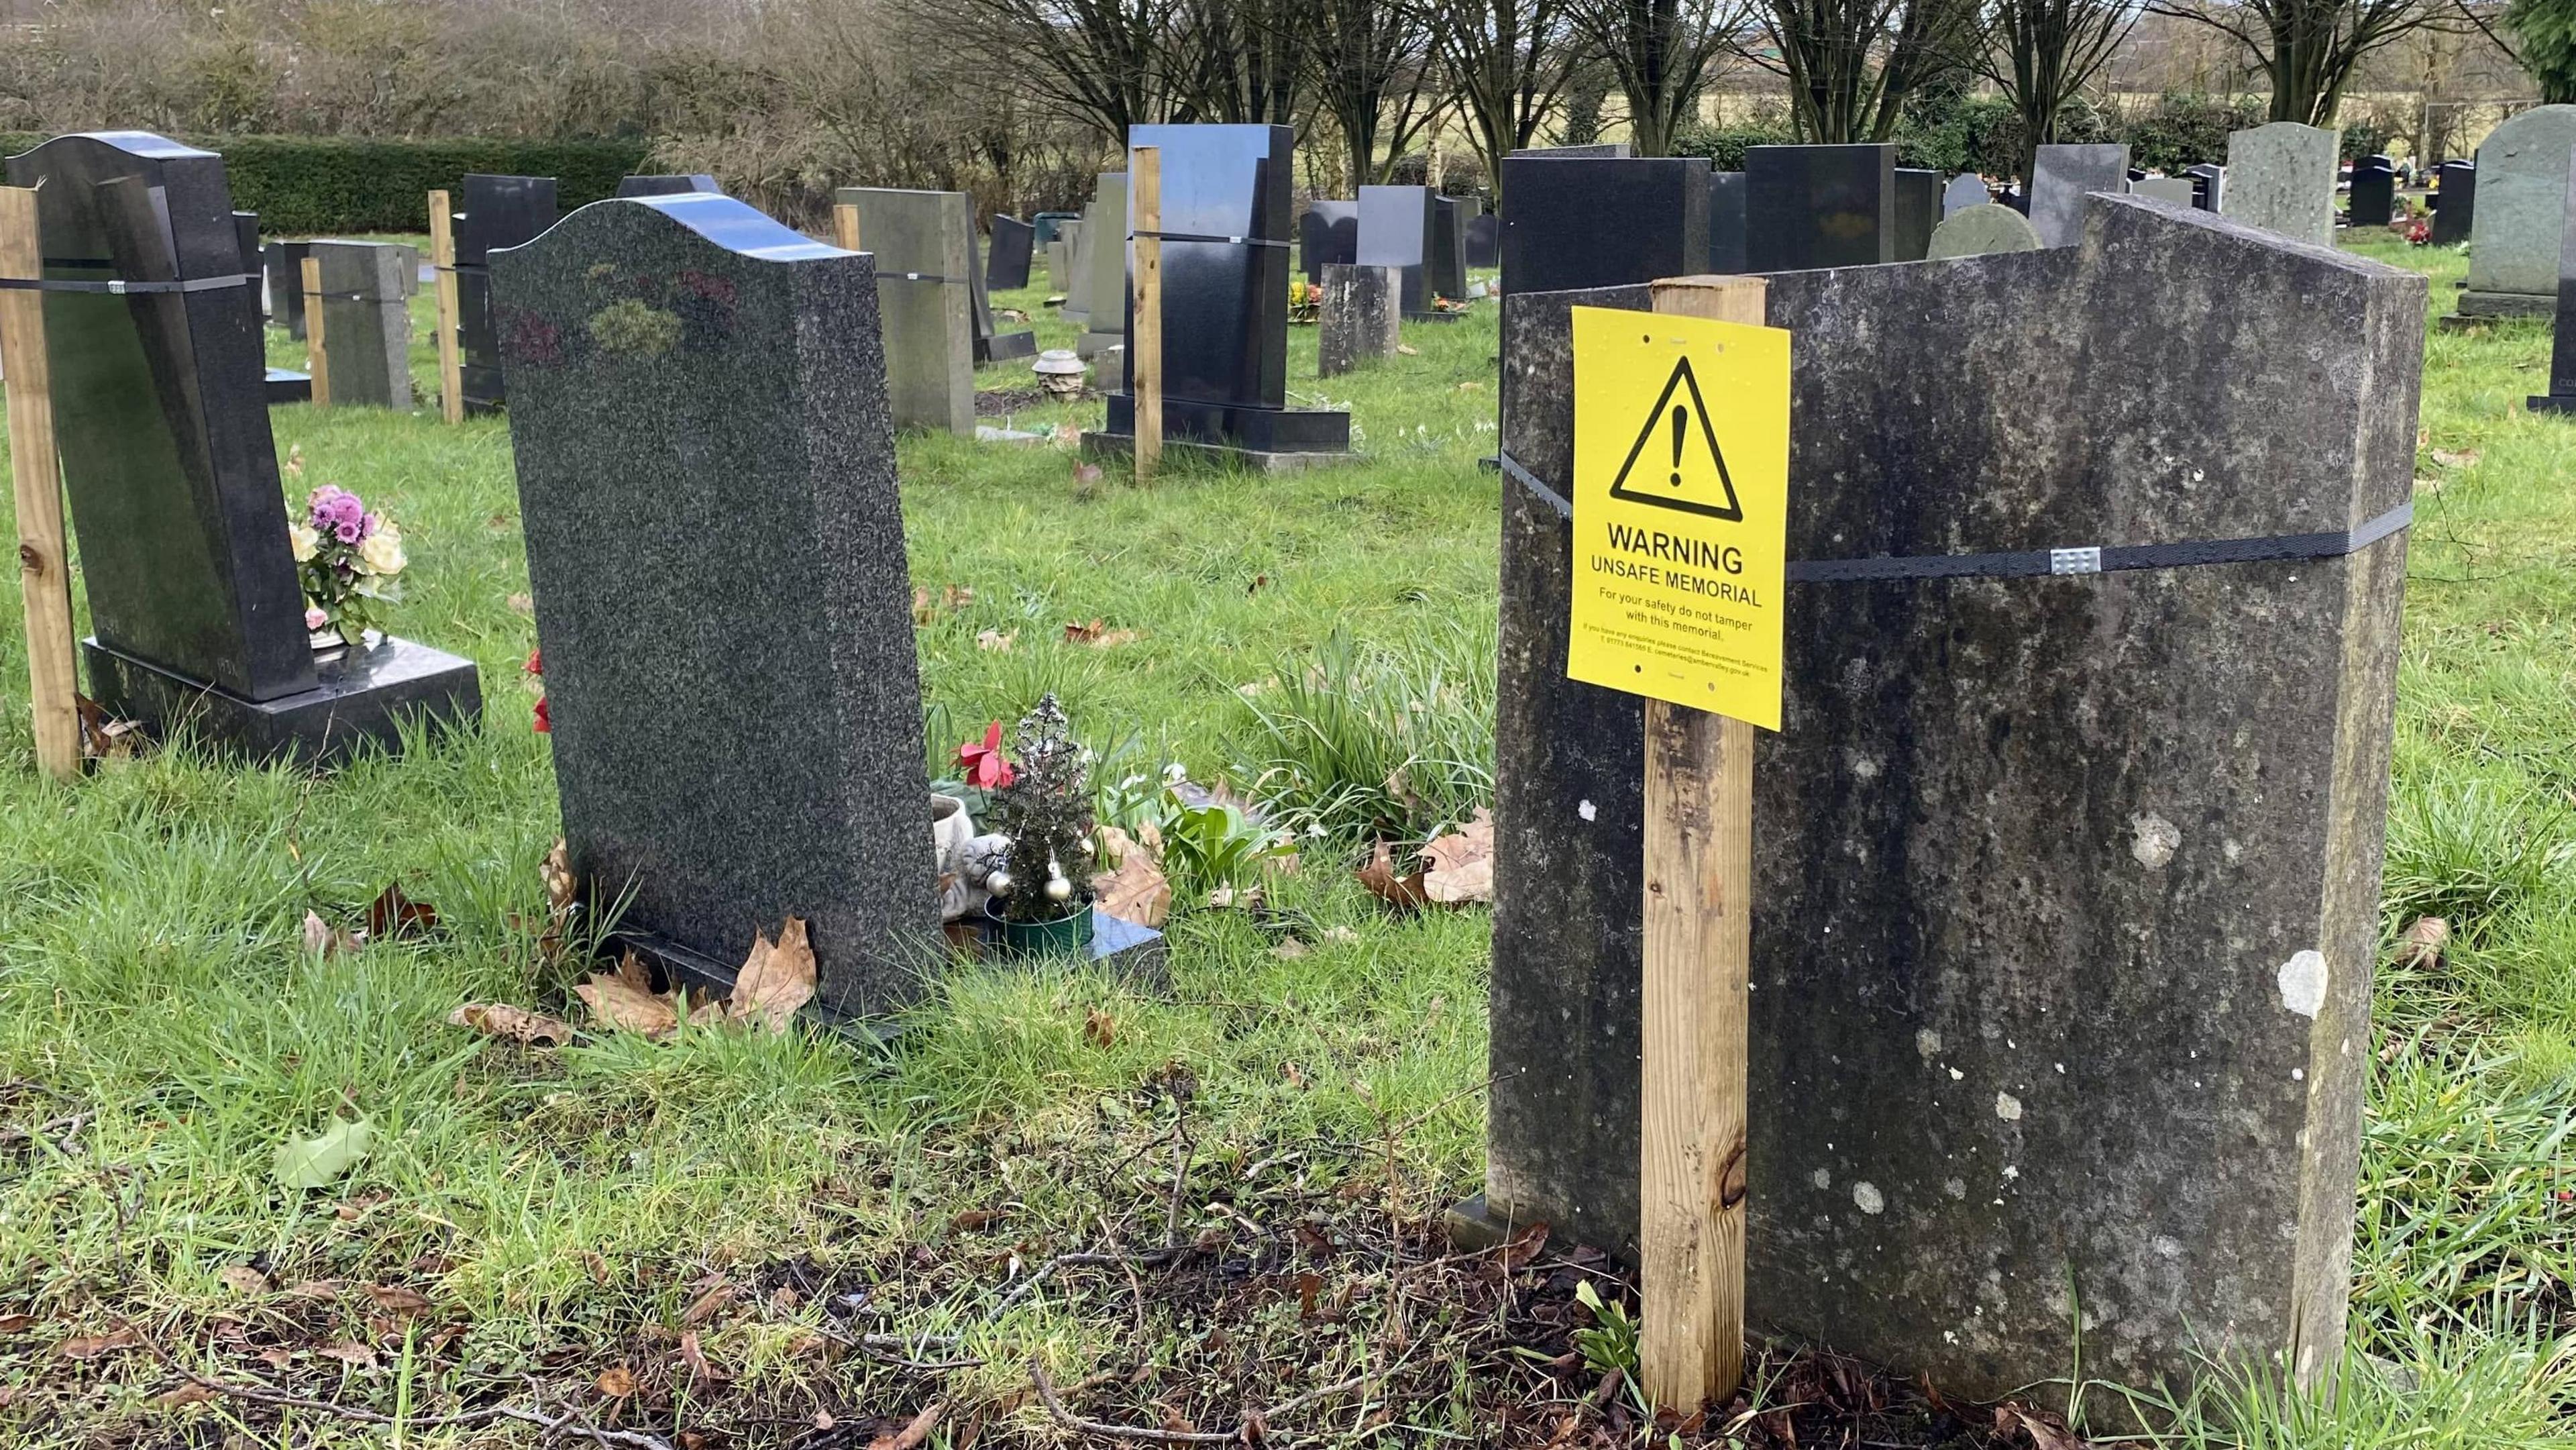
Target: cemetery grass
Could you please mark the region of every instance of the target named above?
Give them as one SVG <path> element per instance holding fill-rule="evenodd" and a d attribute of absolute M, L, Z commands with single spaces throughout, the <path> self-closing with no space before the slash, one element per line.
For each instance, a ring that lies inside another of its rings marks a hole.
<path fill-rule="evenodd" d="M 1290 1406 L 1270 1429 L 1302 1439 L 1485 1443 L 1636 1434 L 1571 1337 L 1573 1284 L 1616 1277 L 1566 1244 L 1524 1245 L 1518 1262 L 1448 1256 L 1437 1217 L 1481 1172 L 1484 914 L 1387 912 L 1343 868 L 1364 821 L 1432 830 L 1477 793 L 1494 605 L 1493 316 L 1406 330 L 1418 354 L 1317 388 L 1310 329 L 1292 335 L 1299 401 L 1351 405 L 1369 463 L 1272 483 L 1182 468 L 1153 490 L 1083 472 L 1068 453 L 908 437 L 902 458 L 932 757 L 1054 688 L 1117 774 L 1251 778 L 1285 758 L 1307 771 L 1326 831 L 1258 911 L 1181 904 L 1168 992 L 1070 968 L 952 973 L 894 1037 L 592 1034 L 562 1049 L 519 1049 L 443 1025 L 459 1002 L 504 1001 L 581 1019 L 573 965 L 534 942 L 554 796 L 521 664 L 533 642 L 504 424 L 278 409 L 291 491 L 337 481 L 395 513 L 416 561 L 397 627 L 481 664 L 488 708 L 481 732 L 319 777 L 226 768 L 174 750 L 107 765 L 74 791 L 35 783 L 14 609 L 0 642 L 0 1288 L 0 1433 L 17 1445 L 536 1444 L 535 1426 L 440 1421 L 497 1402 L 695 1445 L 862 1444 L 942 1404 L 926 1445 L 1062 1441 L 1029 1370 L 1035 1359 L 1076 1414 L 1138 1427 L 1230 1431 L 1246 1406 Z M 2333 1396 L 2299 1398 L 2252 1377 L 2168 1407 L 2178 1444 L 2262 1446 L 2567 1444 L 2576 1386 L 2576 971 L 2576 434 L 2520 408 L 2545 382 L 2545 326 L 2431 334 L 2391 817 L 2386 936 L 2431 913 L 2454 928 L 2440 961 L 2382 967 L 2348 1366 Z M 434 931 L 331 955 L 302 948 L 305 913 L 353 926 L 388 883 L 439 910 Z M 327 1190 L 287 1193 L 271 1167 L 278 1147 L 363 1115 L 373 1150 Z M 1942 1422 L 1899 1394 L 1870 1431 L 1899 1443 L 2016 1444 Z M 400 1427 L 194 1388 L 182 1370 L 401 1419 Z M 1299 730 L 1346 674 L 1398 708 Z M 2431 272 L 2444 304 L 2461 259 L 2368 241 L 2361 249 Z M 1098 407 L 1012 400 L 1016 427 L 1089 423 Z M 1389 760 L 1440 786 L 1416 807 L 1384 788 Z M 1032 291 L 995 298 L 1037 315 L 1041 347 L 1072 343 Z M 1814 1361 L 1759 1390 L 1776 1406 L 1817 1390 Z M 2124 1392 L 2088 1384 L 2077 1407 L 2107 1423 Z M 1015 395 L 1029 375 L 1004 365 L 978 386 Z M 2063 1407 L 2083 1365 L 2030 1398 Z M 1739 1431 L 1749 1445 L 1783 1444 L 1768 1418 Z"/>

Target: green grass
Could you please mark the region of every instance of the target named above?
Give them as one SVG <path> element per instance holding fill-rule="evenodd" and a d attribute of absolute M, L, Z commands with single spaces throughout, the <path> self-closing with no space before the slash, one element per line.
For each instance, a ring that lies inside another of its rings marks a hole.
<path fill-rule="evenodd" d="M 545 1394 L 597 1418 L 783 1445 L 828 1413 L 863 1439 L 944 1397 L 990 1441 L 1053 1441 L 1025 1368 L 1036 1355 L 1085 1412 L 1151 1426 L 1169 1409 L 1205 1426 L 1373 1368 L 1397 1386 L 1390 1435 L 1427 1445 L 1531 1434 L 1533 1407 L 1581 1393 L 1504 1349 L 1548 1338 L 1466 1282 L 1415 1293 L 1438 1209 L 1480 1175 L 1487 921 L 1478 913 L 1388 917 L 1315 847 L 1263 913 L 1183 911 L 1166 995 L 1083 971 L 962 971 L 943 981 L 889 1046 L 825 1035 L 595 1038 L 555 1052 L 493 1045 L 441 1024 L 458 1002 L 495 999 L 565 1011 L 568 977 L 512 919 L 542 912 L 537 863 L 557 833 L 548 759 L 518 667 L 533 643 L 505 424 L 287 407 L 271 414 L 297 489 L 341 482 L 402 520 L 414 563 L 398 629 L 479 661 L 489 701 L 482 731 L 315 778 L 157 753 L 62 790 L 35 780 L 15 611 L 0 628 L 0 1121 L 21 1131 L 0 1144 L 0 1310 L 33 1318 L 0 1338 L 0 1434 L 12 1444 L 535 1444 L 533 1429 L 384 1428 L 246 1402 L 156 1406 L 178 1378 L 140 1347 L 69 1359 L 63 1342 L 130 1324 L 188 1362 L 391 1413 Z M 2178 1412 L 2176 1443 L 2277 1446 L 2574 1444 L 2576 1156 L 2576 430 L 2520 406 L 2545 384 L 2545 325 L 2430 334 L 2390 832 L 2387 935 L 2436 910 L 2456 927 L 2441 964 L 2382 973 L 2348 1370 L 2331 1398 L 2221 1381 Z M 914 582 L 973 591 L 918 631 L 934 753 L 1054 689 L 1115 770 L 1296 778 L 1335 841 L 1455 818 L 1488 770 L 1495 590 L 1493 312 L 1406 333 L 1418 354 L 1317 386 L 1311 329 L 1291 334 L 1296 400 L 1351 407 L 1366 464 L 1271 480 L 1181 468 L 1156 489 L 1081 477 L 1070 454 L 911 436 L 899 448 Z M 298 944 L 305 911 L 349 921 L 390 881 L 441 911 L 439 934 L 316 959 Z M 277 1146 L 362 1112 L 382 1136 L 338 1188 L 290 1197 L 269 1176 Z M 1191 1249 L 1139 1274 L 1085 1267 L 1010 1300 L 1014 1277 L 1065 1249 Z M 912 1358 L 989 1363 L 929 1372 L 817 1336 L 956 1334 Z M 2462 259 L 2369 241 L 2364 250 L 2430 272 L 2445 304 Z M 1354 1438 L 1361 1409 L 1345 1397 L 1291 1417 Z M 1137 637 L 1108 649 L 1066 641 L 1063 626 L 1095 619 Z M 1038 315 L 1041 346 L 1071 344 L 1032 290 L 995 299 Z M 335 1292 L 245 1293 L 240 1267 Z M 592 1382 L 622 1364 L 640 1387 L 622 1408 Z M 1096 406 L 1033 408 L 1021 426 L 1085 422 Z M 406 1317 L 366 1292 L 393 1285 L 430 1302 Z M 727 1380 L 695 1379 L 684 1341 Z M 318 1351 L 371 1345 L 374 1367 Z M 980 386 L 1027 387 L 1013 364 Z"/>

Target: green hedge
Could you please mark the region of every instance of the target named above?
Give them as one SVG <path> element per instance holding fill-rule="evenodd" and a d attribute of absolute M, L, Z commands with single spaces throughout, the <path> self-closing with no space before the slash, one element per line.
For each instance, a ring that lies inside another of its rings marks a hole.
<path fill-rule="evenodd" d="M 650 144 L 641 138 L 533 142 L 498 140 L 389 141 L 362 138 L 243 136 L 181 138 L 224 155 L 234 207 L 260 213 L 263 233 L 288 236 L 364 232 L 420 232 L 426 229 L 426 192 L 442 188 L 457 190 L 465 172 L 556 177 L 559 207 L 565 211 L 612 195 L 622 177 L 642 169 Z M 0 136 L 0 144 L 12 155 L 47 138 L 21 133 Z"/>

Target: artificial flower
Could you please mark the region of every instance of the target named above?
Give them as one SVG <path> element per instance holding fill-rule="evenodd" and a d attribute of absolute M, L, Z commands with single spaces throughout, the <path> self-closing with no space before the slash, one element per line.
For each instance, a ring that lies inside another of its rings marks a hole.
<path fill-rule="evenodd" d="M 1016 773 L 1001 751 L 1002 727 L 997 720 L 990 723 L 981 743 L 971 741 L 959 747 L 958 760 L 965 769 L 967 783 L 975 788 L 989 790 L 1008 787 L 1014 782 Z"/>
<path fill-rule="evenodd" d="M 318 631 L 329 624 L 328 612 L 317 606 L 308 606 L 304 614 L 304 622 L 308 631 Z"/>
<path fill-rule="evenodd" d="M 318 531 L 304 523 L 290 522 L 290 540 L 294 559 L 299 563 L 310 561 L 315 555 L 321 543 Z"/>
<path fill-rule="evenodd" d="M 399 530 L 391 525 L 381 525 L 358 546 L 359 559 L 375 574 L 389 576 L 400 572 L 406 566 L 407 560 Z"/>

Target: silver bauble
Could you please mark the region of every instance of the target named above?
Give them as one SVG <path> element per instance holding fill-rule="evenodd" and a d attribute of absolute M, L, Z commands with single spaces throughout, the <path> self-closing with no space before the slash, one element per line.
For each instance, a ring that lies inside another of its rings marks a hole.
<path fill-rule="evenodd" d="M 984 888 L 990 896 L 1005 897 L 1009 895 L 1013 885 L 1012 877 L 1006 870 L 996 869 L 987 876 Z"/>
<path fill-rule="evenodd" d="M 1051 878 L 1046 884 L 1045 893 L 1050 900 L 1057 902 L 1064 902 L 1069 900 L 1073 893 L 1072 883 L 1067 879 L 1059 875 Z"/>

